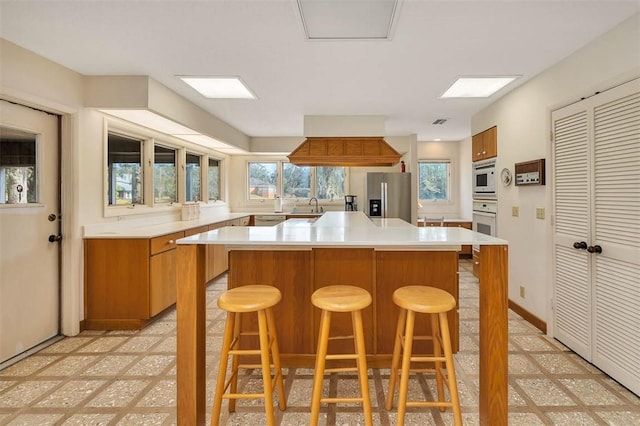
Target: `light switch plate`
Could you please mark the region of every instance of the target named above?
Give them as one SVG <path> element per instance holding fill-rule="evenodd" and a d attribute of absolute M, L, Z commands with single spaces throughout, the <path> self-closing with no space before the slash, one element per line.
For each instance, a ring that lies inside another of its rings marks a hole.
<path fill-rule="evenodd" d="M 518 217 L 519 215 L 519 207 L 517 206 L 512 206 L 512 216 L 514 217 Z"/>
<path fill-rule="evenodd" d="M 536 218 L 539 219 L 544 219 L 545 217 L 545 208 L 536 208 Z"/>

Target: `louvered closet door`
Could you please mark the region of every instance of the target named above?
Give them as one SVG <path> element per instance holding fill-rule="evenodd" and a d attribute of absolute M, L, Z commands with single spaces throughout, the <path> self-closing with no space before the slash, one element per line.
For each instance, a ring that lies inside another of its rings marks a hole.
<path fill-rule="evenodd" d="M 554 242 L 554 336 L 634 392 L 640 396 L 640 79 L 628 83 L 552 113 L 554 137 L 554 209 L 555 219 Z"/>
<path fill-rule="evenodd" d="M 590 361 L 592 300 L 591 293 L 591 279 L 589 267 L 589 256 L 585 249 L 574 248 L 574 243 L 589 242 L 590 193 L 589 180 L 589 149 L 590 117 L 583 103 L 571 105 L 552 113 L 554 139 L 554 208 L 555 222 L 554 245 L 555 272 L 554 319 L 554 336 L 583 357 Z"/>
<path fill-rule="evenodd" d="M 602 247 L 602 253 L 592 255 L 594 286 L 594 335 L 593 363 L 636 393 L 640 395 L 640 80 L 611 90 L 594 98 L 593 168 L 594 194 L 593 244 Z"/>

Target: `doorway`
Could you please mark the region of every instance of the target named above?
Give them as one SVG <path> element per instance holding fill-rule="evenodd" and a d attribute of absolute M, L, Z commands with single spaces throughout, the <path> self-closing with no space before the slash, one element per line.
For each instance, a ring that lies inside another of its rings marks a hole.
<path fill-rule="evenodd" d="M 60 209 L 60 147 L 59 136 L 60 120 L 57 116 L 0 99 L 0 369 L 20 359 L 31 351 L 59 335 L 60 325 L 60 248 L 61 232 Z"/>

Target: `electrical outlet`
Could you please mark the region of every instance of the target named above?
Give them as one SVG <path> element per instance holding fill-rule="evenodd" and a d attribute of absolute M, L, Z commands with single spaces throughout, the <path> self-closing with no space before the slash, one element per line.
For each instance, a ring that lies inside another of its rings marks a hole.
<path fill-rule="evenodd" d="M 518 217 L 519 215 L 519 207 L 517 206 L 512 206 L 512 216 L 514 217 Z"/>
<path fill-rule="evenodd" d="M 536 218 L 539 219 L 544 219 L 545 217 L 545 208 L 536 208 Z"/>
<path fill-rule="evenodd" d="M 525 288 L 524 286 L 520 286 L 519 288 L 520 292 L 520 297 L 524 299 L 525 297 Z"/>

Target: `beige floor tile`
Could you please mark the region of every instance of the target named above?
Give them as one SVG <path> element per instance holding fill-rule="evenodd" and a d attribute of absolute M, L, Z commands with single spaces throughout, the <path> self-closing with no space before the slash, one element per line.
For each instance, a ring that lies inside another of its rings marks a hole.
<path fill-rule="evenodd" d="M 516 379 L 516 382 L 533 401 L 537 406 L 567 406 L 576 405 L 576 403 L 561 389 L 550 380 L 543 378 L 541 379 Z"/>
<path fill-rule="evenodd" d="M 599 406 L 610 405 L 621 405 L 622 401 L 616 396 L 610 392 L 601 384 L 597 380 L 591 379 L 558 379 L 565 386 L 586 405 L 595 405 Z"/>
<path fill-rule="evenodd" d="M 149 380 L 117 380 L 102 391 L 86 405 L 89 407 L 124 407 L 132 403 L 133 399 L 149 384 Z"/>
<path fill-rule="evenodd" d="M 31 404 L 37 399 L 61 383 L 61 381 L 51 381 L 39 380 L 21 383 L 0 394 L 0 407 L 4 407 L 19 408 L 27 406 Z"/>
<path fill-rule="evenodd" d="M 66 383 L 54 391 L 35 405 L 35 407 L 47 407 L 68 408 L 76 406 L 93 394 L 107 382 L 103 380 L 73 380 Z"/>
<path fill-rule="evenodd" d="M 46 426 L 55 424 L 59 420 L 65 415 L 58 412 L 58 414 L 23 414 L 19 415 L 12 420 L 7 423 L 7 426 Z"/>
<path fill-rule="evenodd" d="M 64 426 L 85 426 L 89 425 L 96 426 L 104 426 L 108 425 L 111 420 L 117 416 L 114 414 L 74 414 L 61 424 Z"/>
<path fill-rule="evenodd" d="M 556 425 L 588 426 L 594 426 L 600 424 L 591 416 L 585 412 L 545 412 L 546 416 Z"/>

